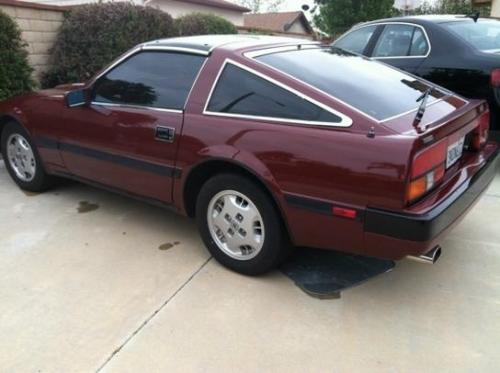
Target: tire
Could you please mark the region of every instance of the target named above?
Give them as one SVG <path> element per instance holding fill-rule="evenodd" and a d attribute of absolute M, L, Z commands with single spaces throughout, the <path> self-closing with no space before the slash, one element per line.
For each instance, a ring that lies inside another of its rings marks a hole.
<path fill-rule="evenodd" d="M 242 274 L 249 275 L 257 275 L 265 273 L 277 267 L 287 256 L 290 250 L 289 240 L 280 215 L 272 200 L 264 190 L 250 179 L 236 174 L 220 174 L 208 180 L 203 186 L 197 198 L 196 209 L 196 219 L 201 236 L 208 249 L 215 259 L 228 268 Z"/>
<path fill-rule="evenodd" d="M 26 130 L 16 122 L 8 122 L 5 126 L 2 132 L 1 141 L 2 156 L 6 167 L 11 177 L 18 186 L 24 190 L 37 193 L 45 191 L 53 184 L 53 178 L 46 174 L 38 152 Z M 9 154 L 9 145 L 13 150 Z M 12 158 L 13 152 L 15 156 Z"/>

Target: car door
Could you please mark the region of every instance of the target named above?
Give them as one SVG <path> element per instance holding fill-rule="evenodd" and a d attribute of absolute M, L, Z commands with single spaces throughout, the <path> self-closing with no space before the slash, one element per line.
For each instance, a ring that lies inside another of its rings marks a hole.
<path fill-rule="evenodd" d="M 373 45 L 373 49 L 367 51 L 367 55 L 382 62 L 389 64 L 411 73 L 415 73 L 428 56 L 430 52 L 430 43 L 424 28 L 418 25 L 402 23 L 391 23 L 385 25 L 378 38 Z"/>
<path fill-rule="evenodd" d="M 176 156 L 179 136 L 183 125 L 183 111 L 190 91 L 206 58 L 201 55 L 163 51 L 145 50 L 132 55 L 96 80 L 92 87 L 92 101 L 90 105 L 71 109 L 71 116 L 60 140 L 60 149 L 65 166 L 72 175 L 110 187 L 164 202 L 171 202 L 173 179 L 178 173 L 176 166 Z"/>

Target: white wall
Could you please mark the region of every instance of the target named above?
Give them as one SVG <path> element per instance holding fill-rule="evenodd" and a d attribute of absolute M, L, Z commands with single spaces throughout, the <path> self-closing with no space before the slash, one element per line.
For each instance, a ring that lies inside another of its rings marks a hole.
<path fill-rule="evenodd" d="M 308 32 L 307 30 L 300 21 L 297 21 L 293 23 L 293 24 L 287 31 L 287 32 L 298 33 L 303 34 Z"/>
<path fill-rule="evenodd" d="M 26 1 L 34 3 L 49 5 L 66 6 L 80 5 L 84 4 L 95 3 L 99 2 L 99 0 L 26 0 Z M 142 4 L 142 0 L 131 0 L 131 2 L 139 5 Z M 114 0 L 108 0 L 111 2 Z"/>
<path fill-rule="evenodd" d="M 198 12 L 214 14 L 223 17 L 237 26 L 243 26 L 244 22 L 243 13 L 237 11 L 233 11 L 216 7 L 206 6 L 198 4 L 186 3 L 173 0 L 131 0 L 134 4 L 141 5 L 145 4 L 149 6 L 156 7 L 168 13 L 175 18 L 189 13 Z M 97 2 L 100 0 L 29 0 L 29 1 L 42 4 L 59 5 L 77 5 Z M 129 1 L 127 0 L 114 0 L 117 1 Z"/>
<path fill-rule="evenodd" d="M 493 0 L 492 3 L 492 5 L 491 16 L 496 17 L 500 17 L 500 0 Z"/>
<path fill-rule="evenodd" d="M 156 7 L 168 13 L 175 18 L 191 13 L 196 12 L 208 13 L 220 16 L 231 22 L 237 26 L 243 26 L 244 22 L 243 13 L 215 7 L 201 5 L 197 4 L 185 3 L 173 0 L 152 0 L 147 2 L 148 6 Z"/>
<path fill-rule="evenodd" d="M 399 9 L 413 9 L 419 6 L 423 3 L 423 0 L 396 0 L 394 6 Z"/>

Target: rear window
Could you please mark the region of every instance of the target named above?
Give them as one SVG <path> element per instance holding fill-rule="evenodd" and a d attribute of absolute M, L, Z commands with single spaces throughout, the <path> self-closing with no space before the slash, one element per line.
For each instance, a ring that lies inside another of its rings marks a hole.
<path fill-rule="evenodd" d="M 454 33 L 477 48 L 482 51 L 495 53 L 500 52 L 500 22 L 495 20 L 480 20 L 476 23 L 472 20 L 458 21 L 445 23 L 441 24 L 446 28 Z"/>
<path fill-rule="evenodd" d="M 317 48 L 275 53 L 257 57 L 256 59 L 314 87 L 338 99 L 380 121 L 417 109 L 419 105 L 417 99 L 432 86 L 425 82 L 381 63 L 373 61 L 341 51 L 335 48 L 323 49 Z M 445 94 L 435 88 L 428 100 L 428 105 L 443 97 Z"/>

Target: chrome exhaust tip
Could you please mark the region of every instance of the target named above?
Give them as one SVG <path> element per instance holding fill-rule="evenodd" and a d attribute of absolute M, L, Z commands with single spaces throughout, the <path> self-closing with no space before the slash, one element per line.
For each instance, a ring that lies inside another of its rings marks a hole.
<path fill-rule="evenodd" d="M 428 252 L 419 256 L 409 256 L 406 258 L 422 263 L 431 264 L 435 264 L 440 257 L 441 255 L 441 246 L 437 246 Z"/>

